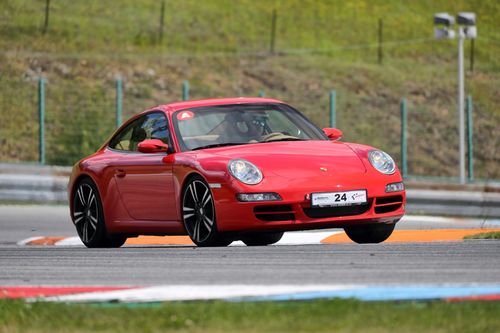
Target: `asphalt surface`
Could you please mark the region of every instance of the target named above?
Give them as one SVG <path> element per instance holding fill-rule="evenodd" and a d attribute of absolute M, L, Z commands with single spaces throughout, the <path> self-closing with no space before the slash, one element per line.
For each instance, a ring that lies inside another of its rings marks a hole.
<path fill-rule="evenodd" d="M 34 205 L 0 205 L 0 245 L 7 244 L 15 244 L 21 240 L 37 236 L 76 236 L 76 232 L 69 215 L 69 207 L 57 205 L 48 206 Z"/>
<path fill-rule="evenodd" d="M 129 285 L 192 284 L 333 284 L 442 283 L 500 283 L 500 243 L 495 241 L 471 241 L 460 243 L 394 244 L 362 245 L 348 244 L 255 247 L 201 248 L 190 247 L 128 248 L 99 250 L 80 248 L 28 247 L 0 246 L 0 285 Z"/>
<path fill-rule="evenodd" d="M 17 246 L 17 241 L 35 236 L 74 236 L 75 232 L 69 220 L 67 208 L 58 206 L 0 206 L 0 285 L 130 285 L 139 286 L 165 284 L 266 284 L 372 284 L 479 283 L 500 283 L 500 241 L 474 241 L 395 244 L 391 243 L 371 245 L 339 244 L 251 247 L 206 248 L 186 247 L 128 247 L 117 249 L 89 249 L 77 247 Z M 413 227 L 443 227 L 437 218 L 435 224 L 428 220 L 413 222 Z M 399 228 L 412 228 L 411 224 Z"/>

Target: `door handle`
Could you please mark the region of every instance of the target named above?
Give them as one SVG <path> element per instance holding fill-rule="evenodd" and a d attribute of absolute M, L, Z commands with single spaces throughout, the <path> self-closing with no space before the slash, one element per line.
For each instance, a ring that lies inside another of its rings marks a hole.
<path fill-rule="evenodd" d="M 115 173 L 116 175 L 116 176 L 121 178 L 125 177 L 126 173 L 123 169 L 118 169 L 118 171 L 117 169 Z"/>

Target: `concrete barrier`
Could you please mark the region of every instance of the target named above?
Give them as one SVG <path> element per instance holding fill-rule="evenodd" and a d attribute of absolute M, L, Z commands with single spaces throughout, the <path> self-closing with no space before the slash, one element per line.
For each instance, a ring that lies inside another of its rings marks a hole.
<path fill-rule="evenodd" d="M 419 214 L 449 216 L 493 217 L 500 218 L 500 187 L 482 187 L 477 184 L 468 186 L 452 187 L 448 184 L 442 184 L 441 191 L 436 183 L 427 186 L 423 183 L 415 182 L 407 182 L 407 213 L 412 214 Z M 0 163 L 0 203 L 5 202 L 58 203 L 67 204 L 67 183 L 71 171 L 70 167 L 4 164 Z"/>

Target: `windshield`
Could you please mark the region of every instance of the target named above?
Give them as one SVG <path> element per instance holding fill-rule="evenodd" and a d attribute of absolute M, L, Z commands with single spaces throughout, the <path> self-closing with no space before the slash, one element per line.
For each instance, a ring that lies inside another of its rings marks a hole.
<path fill-rule="evenodd" d="M 316 140 L 325 140 L 329 139 L 321 131 L 298 112 L 289 106 L 282 104 L 239 104 L 237 105 L 228 105 L 194 108 L 177 111 L 173 116 L 173 122 L 181 150 L 184 151 L 224 146 L 281 141 Z"/>

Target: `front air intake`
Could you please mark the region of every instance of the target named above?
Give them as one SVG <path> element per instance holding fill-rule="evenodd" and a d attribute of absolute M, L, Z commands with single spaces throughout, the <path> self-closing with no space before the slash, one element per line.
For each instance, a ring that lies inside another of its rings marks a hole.
<path fill-rule="evenodd" d="M 370 207 L 369 203 L 359 205 L 351 206 L 327 207 L 319 207 L 303 208 L 304 212 L 308 217 L 313 218 L 324 218 L 335 217 L 348 216 L 359 215 L 367 212 Z"/>
<path fill-rule="evenodd" d="M 400 194 L 396 196 L 382 197 L 376 198 L 375 202 L 375 213 L 378 214 L 383 214 L 395 211 L 401 208 L 403 203 L 403 198 Z"/>
<path fill-rule="evenodd" d="M 295 213 L 293 210 L 291 205 L 267 205 L 265 206 L 258 206 L 254 208 L 254 213 L 257 219 L 264 221 L 282 221 L 295 220 Z"/>

